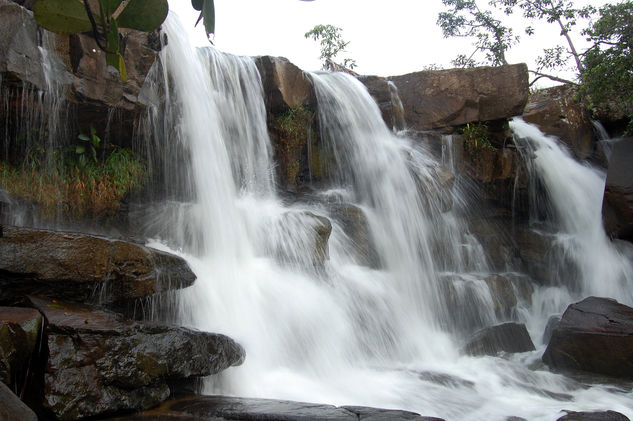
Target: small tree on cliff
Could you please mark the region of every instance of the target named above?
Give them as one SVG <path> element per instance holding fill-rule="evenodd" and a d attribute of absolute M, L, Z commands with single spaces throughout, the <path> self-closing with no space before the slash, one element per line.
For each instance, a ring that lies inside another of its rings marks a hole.
<path fill-rule="evenodd" d="M 484 53 L 487 63 L 494 65 L 503 65 L 508 63 L 505 54 L 508 49 L 518 41 L 518 37 L 514 35 L 512 29 L 502 24 L 500 20 L 494 17 L 491 11 L 480 8 L 475 0 L 442 0 L 443 4 L 449 8 L 438 15 L 437 23 L 441 27 L 444 37 L 475 37 L 474 50 L 470 55 L 459 55 L 452 63 L 457 67 L 473 67 L 478 64 L 474 58 L 478 52 Z"/>
<path fill-rule="evenodd" d="M 334 58 L 340 53 L 345 51 L 345 47 L 350 43 L 343 40 L 341 34 L 341 28 L 329 25 L 317 25 L 309 31 L 304 34 L 305 38 L 311 38 L 316 41 L 320 41 L 321 53 L 320 58 L 323 62 L 322 69 L 332 71 L 337 70 Z M 356 61 L 350 58 L 344 58 L 342 65 L 344 68 L 353 69 L 356 67 Z"/>
<path fill-rule="evenodd" d="M 588 100 L 592 108 L 597 111 L 615 111 L 628 116 L 629 121 L 627 133 L 633 136 L 633 1 L 630 0 L 616 5 L 607 5 L 600 9 L 600 18 L 585 32 L 594 45 L 584 53 L 581 91 Z"/>

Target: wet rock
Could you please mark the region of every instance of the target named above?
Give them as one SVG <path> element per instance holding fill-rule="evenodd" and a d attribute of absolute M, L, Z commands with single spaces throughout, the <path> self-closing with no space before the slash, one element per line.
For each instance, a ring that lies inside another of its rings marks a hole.
<path fill-rule="evenodd" d="M 506 323 L 499 325 L 485 328 L 475 333 L 465 346 L 464 351 L 471 355 L 496 355 L 502 352 L 509 353 L 517 353 L 531 351 L 535 350 L 534 345 L 524 324 L 512 323 Z"/>
<path fill-rule="evenodd" d="M 0 239 L 0 303 L 17 303 L 27 294 L 49 295 L 56 298 L 82 302 L 96 299 L 105 304 L 120 300 L 144 297 L 156 293 L 189 286 L 194 282 L 195 276 L 185 261 L 177 256 L 132 243 L 85 235 L 10 227 L 4 227 L 4 234 Z"/>
<path fill-rule="evenodd" d="M 613 144 L 613 147 L 609 164 L 604 194 L 602 211 L 605 228 L 608 234 L 613 237 L 630 241 L 633 241 L 633 169 L 630 164 L 633 159 L 633 137 L 624 138 Z"/>
<path fill-rule="evenodd" d="M 556 137 L 566 144 L 577 159 L 584 160 L 593 157 L 599 150 L 590 115 L 587 106 L 577 99 L 577 88 L 570 85 L 563 85 L 537 91 L 530 96 L 523 114 L 523 119 L 527 122 L 536 124 L 543 133 Z"/>
<path fill-rule="evenodd" d="M 494 304 L 494 310 L 498 317 L 507 319 L 512 315 L 512 311 L 516 307 L 518 300 L 512 283 L 508 278 L 498 275 L 492 275 L 484 279 L 487 285 Z"/>
<path fill-rule="evenodd" d="M 275 234 L 271 236 L 272 248 L 275 252 L 276 258 L 282 261 L 300 268 L 321 268 L 329 257 L 329 247 L 328 242 L 332 229 L 332 224 L 328 218 L 306 211 L 288 211 L 275 221 L 273 226 Z"/>
<path fill-rule="evenodd" d="M 357 263 L 366 266 L 376 269 L 380 268 L 380 260 L 371 235 L 366 215 L 360 207 L 350 204 L 333 203 L 328 205 L 328 209 L 332 218 L 340 224 L 344 232 L 353 243 L 353 249 Z"/>
<path fill-rule="evenodd" d="M 633 309 L 608 298 L 589 297 L 580 302 L 570 305 L 565 311 L 557 328 L 553 330 L 552 336 L 542 359 L 551 369 L 563 371 L 582 371 L 620 378 L 633 379 Z"/>
<path fill-rule="evenodd" d="M 29 360 L 34 357 L 43 321 L 42 316 L 37 310 L 24 308 L 4 307 L 0 307 L 0 380 L 8 385 L 20 387 L 25 383 Z"/>
<path fill-rule="evenodd" d="M 564 416 L 557 419 L 557 421 L 629 421 L 629 418 L 619 412 L 611 411 L 580 412 L 568 411 L 564 411 L 568 414 Z"/>
<path fill-rule="evenodd" d="M 274 114 L 280 113 L 292 108 L 303 106 L 313 108 L 316 99 L 312 83 L 308 75 L 284 57 L 261 56 L 256 58 L 256 64 L 261 76 L 264 92 L 264 96 L 268 111 Z"/>
<path fill-rule="evenodd" d="M 440 418 L 424 417 L 412 412 L 355 406 L 339 407 L 328 405 L 265 399 L 254 399 L 219 396 L 203 396 L 201 397 L 185 398 L 167 403 L 156 410 L 147 413 L 117 418 L 110 421 L 173 420 L 189 420 L 204 421 L 237 420 L 262 421 L 269 420 L 300 421 L 310 420 L 355 421 L 401 420 L 442 421 Z"/>
<path fill-rule="evenodd" d="M 475 121 L 486 121 L 507 118 L 522 114 L 528 98 L 528 76 L 526 64 L 496 67 L 484 67 L 469 69 L 456 69 L 418 72 L 389 78 L 398 89 L 404 109 L 404 115 L 407 127 L 416 130 L 425 130 L 448 126 L 456 126 Z"/>
<path fill-rule="evenodd" d="M 544 344 L 548 344 L 551 339 L 553 333 L 555 329 L 557 329 L 560 324 L 561 318 L 560 316 L 551 316 L 548 320 L 543 333 L 542 342 Z"/>
<path fill-rule="evenodd" d="M 0 420 L 5 421 L 37 421 L 38 419 L 35 413 L 25 404 L 0 380 Z"/>
<path fill-rule="evenodd" d="M 51 411 L 61 420 L 72 420 L 101 414 L 127 410 L 144 410 L 157 405 L 169 397 L 170 391 L 166 381 L 173 379 L 207 376 L 221 371 L 233 365 L 240 365 L 244 358 L 244 349 L 231 339 L 223 335 L 194 331 L 190 329 L 134 322 L 102 309 L 31 297 L 31 301 L 44 315 L 47 321 L 46 333 L 49 354 L 44 377 L 44 406 Z"/>

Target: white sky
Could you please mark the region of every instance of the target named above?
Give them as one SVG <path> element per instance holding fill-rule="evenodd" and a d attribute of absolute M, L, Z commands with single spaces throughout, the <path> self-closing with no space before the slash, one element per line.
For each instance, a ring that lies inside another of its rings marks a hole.
<path fill-rule="evenodd" d="M 449 69 L 451 60 L 460 53 L 470 54 L 472 41 L 464 38 L 444 38 L 436 22 L 438 13 L 445 8 L 440 0 L 315 0 L 311 1 L 289 0 L 215 0 L 216 12 L 216 31 L 214 43 L 219 50 L 233 54 L 250 56 L 269 55 L 285 57 L 304 70 L 318 70 L 321 65 L 318 58 L 320 54 L 318 42 L 311 39 L 305 39 L 304 34 L 318 24 L 331 24 L 341 28 L 343 40 L 349 41 L 346 54 L 342 53 L 342 58 L 349 57 L 356 60 L 358 73 L 385 76 L 393 76 L 421 70 L 427 65 L 437 64 Z M 507 53 L 509 63 L 527 62 L 530 67 L 543 48 L 564 42 L 555 24 L 540 23 L 535 26 L 538 35 L 529 37 L 523 33 L 523 28 L 529 24 L 517 10 L 517 18 L 513 19 L 512 26 L 516 34 L 521 35 L 521 42 Z M 186 25 L 193 26 L 197 16 L 189 0 L 170 0 L 171 9 L 179 15 Z M 577 5 L 592 4 L 597 7 L 609 2 L 605 0 L 576 0 Z M 580 50 L 585 45 L 583 37 L 578 30 L 574 38 Z M 198 43 L 204 43 L 204 35 L 198 27 Z"/>

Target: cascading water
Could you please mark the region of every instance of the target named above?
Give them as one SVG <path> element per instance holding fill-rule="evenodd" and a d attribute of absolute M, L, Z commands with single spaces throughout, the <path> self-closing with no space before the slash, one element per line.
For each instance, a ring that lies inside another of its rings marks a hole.
<path fill-rule="evenodd" d="M 449 420 L 505 420 L 511 415 L 533 420 L 552 420 L 564 409 L 613 409 L 631 416 L 630 395 L 599 386 L 585 388 L 546 370 L 528 368 L 539 359 L 543 349 L 502 358 L 462 356 L 459 352 L 462 331 L 503 321 L 492 309 L 492 298 L 484 280 L 491 272 L 481 246 L 462 224 L 459 213 L 469 207 L 469 201 L 459 194 L 459 188 L 447 189 L 438 182 L 440 165 L 412 140 L 394 135 L 383 123 L 377 106 L 360 83 L 344 74 L 312 74 L 317 94 L 320 133 L 331 161 L 331 179 L 325 190 L 307 202 L 285 203 L 275 194 L 270 141 L 268 137 L 261 82 L 253 60 L 190 47 L 179 24 L 170 16 L 164 27 L 170 41 L 161 54 L 162 69 L 155 69 L 154 91 L 145 93 L 159 104 L 151 109 L 147 128 L 153 135 L 151 149 L 164 150 L 167 155 L 158 161 L 170 172 L 164 195 L 170 200 L 154 204 L 146 211 L 146 230 L 161 239 L 151 245 L 176 250 L 187 258 L 199 278 L 194 286 L 177 294 L 179 322 L 230 335 L 246 347 L 246 362 L 208 381 L 205 392 L 339 404 L 363 405 L 407 409 Z M 337 214 L 341 209 L 362 213 L 367 221 L 367 235 L 375 247 L 375 264 L 367 264 L 354 253 L 355 244 Z M 536 344 L 547 316 L 523 303 L 517 317 L 527 322 Z M 622 299 L 621 279 L 629 274 L 622 267 L 600 292 Z M 329 260 L 318 262 L 319 230 L 328 224 L 330 219 Z M 567 237 L 582 236 L 578 229 L 589 222 L 568 226 Z M 598 261 L 587 279 L 604 276 Z M 580 283 L 581 292 L 594 291 L 591 282 Z M 447 193 L 454 204 L 450 211 L 441 199 Z M 557 219 L 564 223 L 568 210 L 559 209 Z M 537 147 L 535 168 L 545 161 Z M 533 296 L 534 303 L 540 295 L 548 295 L 541 288 Z M 520 133 L 523 124 L 515 121 L 514 128 Z M 583 166 L 577 175 L 593 171 Z M 557 182 L 544 175 L 544 183 Z M 563 309 L 551 306 L 550 314 Z"/>

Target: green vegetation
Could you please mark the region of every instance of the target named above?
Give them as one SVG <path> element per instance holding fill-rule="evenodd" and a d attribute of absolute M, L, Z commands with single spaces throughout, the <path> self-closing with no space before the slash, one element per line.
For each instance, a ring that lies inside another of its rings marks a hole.
<path fill-rule="evenodd" d="M 474 123 L 469 123 L 462 127 L 460 131 L 464 138 L 464 146 L 467 152 L 473 157 L 475 157 L 485 150 L 495 150 L 494 146 L 490 143 L 490 135 L 488 127 L 485 123 L 479 122 Z"/>
<path fill-rule="evenodd" d="M 628 1 L 615 5 L 608 5 L 600 9 L 600 17 L 586 32 L 588 38 L 594 45 L 584 53 L 584 70 L 581 76 L 581 94 L 588 100 L 590 107 L 596 112 L 606 112 L 613 111 L 627 116 L 629 121 L 627 135 L 633 135 L 633 5 L 633 1 Z"/>
<path fill-rule="evenodd" d="M 71 147 L 65 154 L 54 153 L 54 165 L 48 169 L 32 160 L 17 168 L 7 163 L 0 163 L 0 187 L 12 195 L 21 199 L 38 205 L 43 217 L 48 219 L 69 217 L 80 219 L 84 218 L 93 220 L 106 219 L 114 215 L 124 197 L 130 192 L 142 187 L 146 180 L 146 169 L 139 159 L 128 149 L 114 148 L 103 161 L 83 159 L 84 155 L 77 156 L 76 149 Z"/>
<path fill-rule="evenodd" d="M 302 149 L 308 143 L 308 133 L 312 124 L 314 117 L 313 113 L 304 107 L 300 106 L 291 109 L 275 117 L 272 126 L 278 138 L 276 145 L 276 153 L 279 159 L 284 176 L 288 185 L 296 185 L 298 175 L 300 168 L 300 161 Z"/>
<path fill-rule="evenodd" d="M 106 60 L 107 64 L 116 68 L 125 82 L 127 78 L 126 66 L 122 54 L 122 37 L 119 31 L 120 27 L 150 32 L 159 28 L 166 18 L 169 9 L 167 0 L 38 0 L 33 7 L 34 16 L 38 24 L 49 31 L 62 34 L 72 34 L 86 32 L 91 32 L 99 48 L 106 53 Z M 214 0 L 192 0 L 192 7 L 200 12 L 199 22 L 203 20 L 207 36 L 214 32 L 215 26 Z"/>
<path fill-rule="evenodd" d="M 344 41 L 341 36 L 341 28 L 329 25 L 317 25 L 308 32 L 304 34 L 305 38 L 311 38 L 316 41 L 320 40 L 321 52 L 320 58 L 323 62 L 322 69 L 331 71 L 335 70 L 336 66 L 334 59 L 338 54 L 345 51 L 345 47 L 350 43 Z M 355 60 L 349 58 L 345 58 L 340 66 L 350 69 L 353 69 L 357 66 Z"/>

